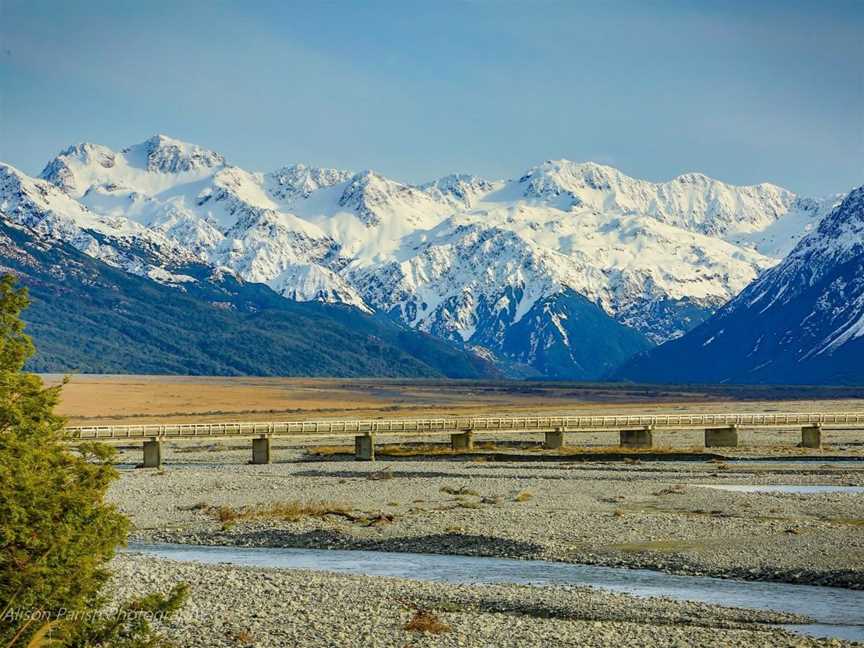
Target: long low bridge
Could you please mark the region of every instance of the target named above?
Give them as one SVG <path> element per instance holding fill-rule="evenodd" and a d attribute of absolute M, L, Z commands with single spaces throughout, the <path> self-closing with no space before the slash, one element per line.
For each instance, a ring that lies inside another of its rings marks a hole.
<path fill-rule="evenodd" d="M 69 442 L 97 441 L 111 443 L 143 442 L 145 467 L 161 466 L 161 443 L 167 440 L 185 440 L 223 438 L 252 438 L 252 463 L 270 463 L 271 438 L 354 437 L 356 459 L 374 460 L 375 436 L 413 436 L 450 435 L 452 448 L 457 451 L 473 449 L 473 434 L 545 433 L 545 448 L 555 449 L 564 446 L 564 433 L 618 432 L 621 448 L 650 448 L 654 446 L 654 430 L 704 429 L 705 447 L 734 447 L 739 444 L 739 428 L 801 428 L 801 447 L 820 448 L 824 427 L 864 429 L 864 412 L 838 413 L 799 413 L 676 414 L 584 416 L 461 417 L 426 419 L 329 420 L 315 421 L 181 423 L 68 427 L 66 431 Z"/>

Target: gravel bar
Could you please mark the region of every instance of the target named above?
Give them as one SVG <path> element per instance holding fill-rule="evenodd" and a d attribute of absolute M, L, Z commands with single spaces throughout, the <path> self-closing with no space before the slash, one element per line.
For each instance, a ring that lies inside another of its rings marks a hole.
<path fill-rule="evenodd" d="M 702 487 L 706 484 L 779 484 L 864 485 L 864 462 L 809 462 L 805 463 L 696 461 L 554 462 L 514 462 L 418 460 L 364 462 L 346 461 L 304 462 L 302 448 L 273 448 L 277 464 L 248 466 L 249 447 L 219 445 L 211 448 L 166 448 L 167 465 L 163 470 L 125 469 L 108 496 L 137 526 L 132 540 L 147 542 L 356 549 L 495 556 L 653 569 L 674 573 L 864 588 L 864 495 L 847 493 L 790 494 L 729 492 Z M 289 522 L 269 519 L 222 524 L 212 512 L 219 507 L 264 507 L 290 501 L 340 504 L 351 511 L 354 520 L 335 514 Z M 122 461 L 136 462 L 136 451 L 127 451 Z"/>
<path fill-rule="evenodd" d="M 642 599 L 587 588 L 504 585 L 458 585 L 389 578 L 344 575 L 316 572 L 183 563 L 125 553 L 113 561 L 112 593 L 118 600 L 155 591 L 166 591 L 176 582 L 187 582 L 192 595 L 176 618 L 156 625 L 181 648 L 300 646 L 308 647 L 461 646 L 658 646 L 847 646 L 847 642 L 800 637 L 769 625 L 801 620 L 790 615 L 660 599 Z M 405 626 L 418 609 L 430 611 L 450 629 L 440 634 L 410 631 Z"/>

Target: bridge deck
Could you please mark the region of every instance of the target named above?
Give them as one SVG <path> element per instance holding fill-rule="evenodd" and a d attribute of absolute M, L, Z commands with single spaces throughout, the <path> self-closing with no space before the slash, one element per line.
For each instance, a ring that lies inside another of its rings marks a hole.
<path fill-rule="evenodd" d="M 97 440 L 106 442 L 137 441 L 152 439 L 179 439 L 268 436 L 276 437 L 386 435 L 421 435 L 452 434 L 470 430 L 476 432 L 549 432 L 559 430 L 574 432 L 617 431 L 631 428 L 688 429 L 733 426 L 756 428 L 776 428 L 814 425 L 864 427 L 864 412 L 852 413 L 772 413 L 585 416 L 544 416 L 414 419 L 344 420 L 305 421 L 186 423 L 103 426 L 82 426 L 65 428 L 71 441 Z"/>

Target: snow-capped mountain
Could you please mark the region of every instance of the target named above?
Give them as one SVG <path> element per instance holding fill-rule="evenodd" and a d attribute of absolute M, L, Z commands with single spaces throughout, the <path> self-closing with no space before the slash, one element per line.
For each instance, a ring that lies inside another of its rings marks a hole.
<path fill-rule="evenodd" d="M 198 146 L 179 141 L 160 134 L 152 137 L 144 142 L 116 152 L 104 146 L 90 143 L 83 143 L 69 147 L 48 164 L 40 176 L 61 188 L 70 195 L 77 198 L 83 195 L 90 187 L 104 184 L 134 187 L 143 193 L 149 195 L 157 194 L 172 186 L 208 176 L 212 171 L 225 166 L 225 160 L 221 155 Z"/>
<path fill-rule="evenodd" d="M 89 143 L 70 147 L 48 164 L 40 176 L 73 206 L 62 212 L 84 232 L 92 219 L 118 223 L 207 264 L 232 271 L 245 280 L 265 283 L 289 299 L 348 303 L 363 310 L 384 312 L 419 330 L 472 346 L 531 371 L 570 377 L 595 377 L 640 348 L 683 335 L 779 260 L 828 210 L 833 201 L 804 199 L 771 184 L 737 187 L 691 173 L 660 184 L 634 179 L 608 166 L 559 160 L 536 165 L 516 180 L 492 181 L 469 175 L 452 175 L 420 185 L 404 184 L 378 174 L 292 165 L 267 173 L 253 173 L 231 165 L 218 153 L 160 135 L 120 151 Z M 598 347 L 600 331 L 617 339 L 601 362 L 582 351 Z M 555 357 L 555 369 L 541 357 Z M 587 320 L 588 304 L 596 309 Z"/>
<path fill-rule="evenodd" d="M 661 341 L 690 328 L 679 319 L 674 308 L 665 316 L 655 312 L 649 318 L 644 315 L 659 304 L 687 305 L 704 312 L 726 301 L 773 262 L 759 253 L 636 215 L 614 215 L 587 209 L 561 211 L 544 205 L 489 204 L 452 216 L 433 228 L 408 237 L 397 258 L 380 264 L 348 269 L 349 278 L 372 306 L 390 312 L 395 309 L 405 321 L 424 330 L 494 348 L 498 341 L 485 322 L 491 316 L 504 327 L 514 324 L 538 302 L 570 289 L 599 305 L 609 315 L 645 335 Z"/>
<path fill-rule="evenodd" d="M 796 198 L 792 192 L 768 183 L 753 186 L 735 187 L 696 173 L 682 175 L 668 182 L 655 183 L 630 178 L 614 168 L 593 163 L 575 164 L 566 160 L 547 162 L 532 169 L 518 181 L 524 188 L 523 197 L 558 201 L 564 207 L 585 207 L 604 212 L 648 215 L 661 222 L 691 231 L 713 236 L 721 236 L 760 231 L 789 212 Z"/>
<path fill-rule="evenodd" d="M 348 181 L 353 176 L 351 172 L 342 170 L 310 167 L 300 164 L 285 167 L 269 174 L 266 179 L 269 193 L 288 206 L 296 200 L 309 198 L 313 192 Z"/>
<path fill-rule="evenodd" d="M 284 299 L 264 285 L 240 281 L 230 273 L 207 272 L 207 266 L 192 267 L 197 279 L 178 285 L 164 285 L 149 278 L 126 272 L 80 252 L 68 242 L 5 219 L 0 219 L 0 274 L 12 273 L 29 292 L 30 304 L 23 315 L 39 352 L 28 364 L 33 371 L 56 372 L 367 377 L 500 378 L 493 364 L 469 352 L 378 315 L 370 315 L 348 307 Z"/>
<path fill-rule="evenodd" d="M 45 238 L 66 241 L 83 253 L 134 274 L 145 276 L 164 283 L 181 283 L 195 280 L 188 275 L 176 274 L 172 270 L 197 260 L 187 249 L 156 231 L 151 230 L 120 215 L 94 212 L 45 180 L 31 178 L 11 166 L 0 163 L 0 213 L 5 221 L 24 227 Z"/>
<path fill-rule="evenodd" d="M 864 383 L 864 186 L 853 191 L 800 242 L 783 262 L 766 272 L 712 318 L 686 335 L 636 358 L 619 370 L 619 376 L 636 380 L 705 381 L 835 384 Z"/>

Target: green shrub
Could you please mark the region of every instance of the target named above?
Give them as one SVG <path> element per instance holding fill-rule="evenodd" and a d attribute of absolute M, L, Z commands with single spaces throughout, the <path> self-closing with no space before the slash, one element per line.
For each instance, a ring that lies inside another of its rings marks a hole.
<path fill-rule="evenodd" d="M 95 444 L 83 445 L 78 453 L 71 452 L 63 442 L 63 419 L 54 413 L 61 386 L 46 388 L 39 377 L 22 371 L 25 361 L 36 351 L 19 316 L 28 303 L 26 289 L 16 289 L 13 276 L 0 276 L 0 647 L 54 645 L 131 647 L 160 645 L 144 614 L 121 616 L 86 616 L 82 613 L 102 610 L 106 602 L 99 592 L 109 576 L 106 566 L 117 546 L 124 543 L 130 522 L 103 498 L 117 474 L 109 461 L 114 449 Z M 126 604 L 125 609 L 166 613 L 179 607 L 186 590 L 180 586 L 167 598 L 152 596 Z"/>

